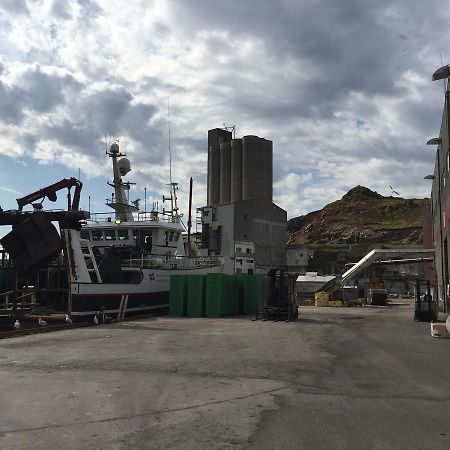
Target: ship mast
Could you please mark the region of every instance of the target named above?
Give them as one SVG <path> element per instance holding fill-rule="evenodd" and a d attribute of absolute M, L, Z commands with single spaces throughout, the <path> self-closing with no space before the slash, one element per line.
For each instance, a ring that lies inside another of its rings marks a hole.
<path fill-rule="evenodd" d="M 127 174 L 131 169 L 129 160 L 125 158 L 118 160 L 116 158 L 126 156 L 125 154 L 121 154 L 117 141 L 111 145 L 109 151 L 105 151 L 107 155 L 112 158 L 113 166 L 113 182 L 107 184 L 114 188 L 114 192 L 111 199 L 107 199 L 107 205 L 115 210 L 115 219 L 117 223 L 124 222 L 130 222 L 134 221 L 133 212 L 139 211 L 138 202 L 130 203 L 125 191 L 130 191 L 130 185 L 135 184 L 136 183 L 123 182 L 121 177 Z"/>

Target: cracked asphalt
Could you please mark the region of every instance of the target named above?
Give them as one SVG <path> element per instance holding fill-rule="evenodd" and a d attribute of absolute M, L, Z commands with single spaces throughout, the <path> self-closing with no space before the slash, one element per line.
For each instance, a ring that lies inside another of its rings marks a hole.
<path fill-rule="evenodd" d="M 19 337 L 0 341 L 0 449 L 138 449 L 142 448 L 207 449 L 282 449 L 446 449 L 450 448 L 450 339 L 431 338 L 428 323 L 414 323 L 412 303 L 405 301 L 387 307 L 345 308 L 301 307 L 301 320 L 292 323 L 252 321 L 246 317 L 222 319 L 150 318 L 110 325 Z"/>

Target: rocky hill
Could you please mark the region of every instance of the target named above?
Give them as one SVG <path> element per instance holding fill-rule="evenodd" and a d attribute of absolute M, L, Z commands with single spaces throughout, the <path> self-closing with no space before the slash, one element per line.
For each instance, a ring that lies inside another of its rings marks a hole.
<path fill-rule="evenodd" d="M 328 245 L 351 244 L 366 244 L 417 245 L 422 243 L 422 208 L 429 203 L 430 199 L 405 199 L 397 197 L 385 197 L 363 186 L 358 186 L 352 189 L 339 200 L 325 206 L 322 210 L 312 212 L 306 215 L 291 219 L 288 223 L 289 244 L 323 244 Z"/>

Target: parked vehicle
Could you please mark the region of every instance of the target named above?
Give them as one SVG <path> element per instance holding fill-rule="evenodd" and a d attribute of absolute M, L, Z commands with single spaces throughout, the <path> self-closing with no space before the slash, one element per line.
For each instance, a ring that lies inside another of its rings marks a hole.
<path fill-rule="evenodd" d="M 368 301 L 367 303 L 371 305 L 386 306 L 387 304 L 387 300 L 388 294 L 386 289 L 369 289 L 368 297 Z"/>

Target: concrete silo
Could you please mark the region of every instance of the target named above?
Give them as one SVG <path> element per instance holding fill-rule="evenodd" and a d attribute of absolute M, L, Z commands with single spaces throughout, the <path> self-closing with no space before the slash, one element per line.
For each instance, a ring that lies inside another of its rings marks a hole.
<path fill-rule="evenodd" d="M 231 196 L 231 141 L 227 141 L 220 144 L 220 202 L 221 204 L 230 202 Z"/>
<path fill-rule="evenodd" d="M 209 146 L 208 155 L 207 197 L 207 201 L 208 205 L 212 205 L 219 204 L 220 200 L 220 149 L 219 144 L 214 144 Z"/>
<path fill-rule="evenodd" d="M 250 135 L 243 137 L 242 170 L 242 199 L 263 198 L 272 201 L 272 142 L 255 136 Z"/>
<path fill-rule="evenodd" d="M 262 171 L 261 196 L 262 197 L 272 202 L 273 200 L 273 142 L 269 140 L 264 139 L 260 139 L 261 143 L 261 150 L 263 162 L 262 163 Z"/>
<path fill-rule="evenodd" d="M 215 205 L 220 203 L 220 144 L 231 141 L 232 135 L 230 131 L 217 128 L 208 131 L 208 163 L 207 186 L 207 201 L 208 205 Z"/>
<path fill-rule="evenodd" d="M 231 142 L 231 201 L 233 202 L 237 201 L 242 200 L 242 155 L 243 143 L 242 139 L 233 139 Z"/>

